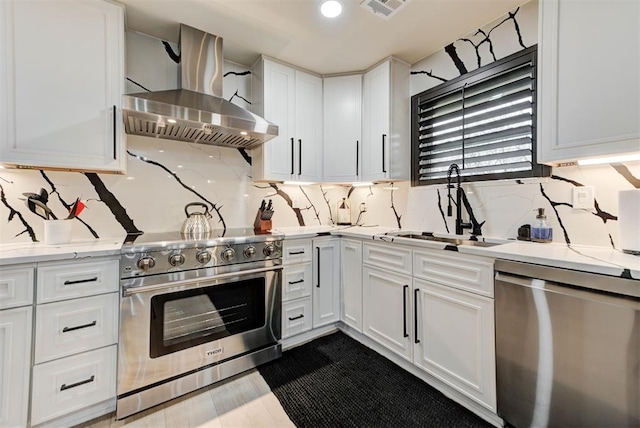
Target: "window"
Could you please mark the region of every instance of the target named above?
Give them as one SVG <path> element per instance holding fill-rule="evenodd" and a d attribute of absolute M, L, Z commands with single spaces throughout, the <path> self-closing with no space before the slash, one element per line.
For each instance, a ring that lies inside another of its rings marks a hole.
<path fill-rule="evenodd" d="M 550 167 L 536 164 L 535 126 L 536 122 L 536 61 L 537 47 L 533 46 L 412 97 L 412 185 L 426 185 L 446 182 L 447 171 L 452 163 L 457 163 L 464 181 L 477 181 L 550 175 Z"/>

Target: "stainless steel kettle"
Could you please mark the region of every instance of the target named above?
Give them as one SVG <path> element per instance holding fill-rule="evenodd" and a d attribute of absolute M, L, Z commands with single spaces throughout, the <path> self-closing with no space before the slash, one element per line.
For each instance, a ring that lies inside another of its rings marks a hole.
<path fill-rule="evenodd" d="M 185 205 L 185 215 L 187 217 L 183 223 L 181 230 L 182 235 L 194 239 L 207 238 L 210 236 L 212 229 L 209 220 L 211 217 L 207 205 L 200 202 L 193 202 Z M 188 209 L 194 206 L 199 206 L 204 208 L 204 212 L 192 212 L 190 213 Z"/>

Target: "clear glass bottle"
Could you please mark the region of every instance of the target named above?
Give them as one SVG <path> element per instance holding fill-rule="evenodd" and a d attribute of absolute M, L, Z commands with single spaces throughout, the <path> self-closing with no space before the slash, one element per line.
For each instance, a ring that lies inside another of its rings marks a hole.
<path fill-rule="evenodd" d="M 351 225 L 351 210 L 349 201 L 345 197 L 338 203 L 337 216 L 337 225 Z"/>
<path fill-rule="evenodd" d="M 553 232 L 551 227 L 547 225 L 546 221 L 545 208 L 537 208 L 538 214 L 536 217 L 536 221 L 531 226 L 531 240 L 537 242 L 552 242 L 553 236 Z"/>

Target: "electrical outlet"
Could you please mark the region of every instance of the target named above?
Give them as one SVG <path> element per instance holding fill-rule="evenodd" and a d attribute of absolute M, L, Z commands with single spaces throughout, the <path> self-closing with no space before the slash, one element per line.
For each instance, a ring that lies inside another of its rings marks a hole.
<path fill-rule="evenodd" d="M 292 198 L 292 208 L 300 208 L 300 203 L 298 198 Z"/>
<path fill-rule="evenodd" d="M 573 188 L 572 197 L 572 203 L 573 209 L 580 209 L 587 210 L 593 208 L 594 204 L 594 186 L 580 186 Z"/>
<path fill-rule="evenodd" d="M 360 204 L 360 212 L 365 212 L 367 211 L 367 207 L 365 203 L 364 202 Z"/>

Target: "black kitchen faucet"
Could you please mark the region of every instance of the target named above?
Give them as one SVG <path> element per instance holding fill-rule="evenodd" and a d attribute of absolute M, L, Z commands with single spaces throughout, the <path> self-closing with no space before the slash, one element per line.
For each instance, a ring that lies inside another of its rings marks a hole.
<path fill-rule="evenodd" d="M 450 165 L 447 174 L 448 204 L 447 213 L 448 217 L 452 217 L 452 210 L 450 189 L 452 188 L 451 181 L 451 174 L 455 171 L 457 177 L 456 192 L 456 208 L 455 231 L 457 235 L 463 234 L 464 229 L 471 229 L 474 236 L 471 237 L 472 241 L 475 235 L 482 235 L 481 227 L 486 222 L 478 223 L 473 213 L 472 209 L 464 191 L 461 187 L 461 183 L 459 167 L 456 163 Z M 466 210 L 469 215 L 470 221 L 469 223 L 462 223 L 462 204 L 464 204 Z"/>

